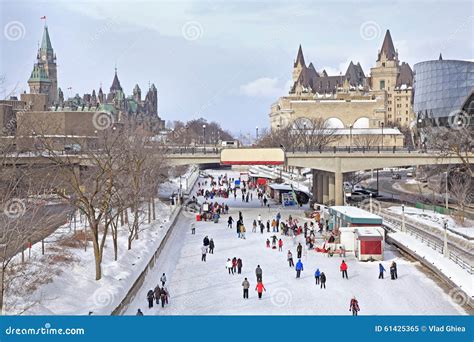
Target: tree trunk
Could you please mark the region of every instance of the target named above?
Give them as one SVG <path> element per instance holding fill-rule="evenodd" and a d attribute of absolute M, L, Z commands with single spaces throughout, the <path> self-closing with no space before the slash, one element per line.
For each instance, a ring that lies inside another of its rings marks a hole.
<path fill-rule="evenodd" d="M 2 267 L 2 269 L 0 273 L 0 315 L 3 315 L 4 313 L 4 283 L 5 267 Z"/>
<path fill-rule="evenodd" d="M 125 216 L 124 214 L 125 218 L 125 223 L 127 224 L 129 223 L 128 216 L 128 208 L 125 208 L 125 214 L 124 212 Z"/>
<path fill-rule="evenodd" d="M 124 214 L 123 210 L 120 210 L 120 226 L 123 226 L 124 224 Z"/>
<path fill-rule="evenodd" d="M 151 202 L 149 198 L 148 203 L 148 222 L 150 225 L 151 221 Z"/>
<path fill-rule="evenodd" d="M 156 216 L 155 203 L 154 197 L 152 195 L 152 214 L 153 220 L 156 220 Z"/>

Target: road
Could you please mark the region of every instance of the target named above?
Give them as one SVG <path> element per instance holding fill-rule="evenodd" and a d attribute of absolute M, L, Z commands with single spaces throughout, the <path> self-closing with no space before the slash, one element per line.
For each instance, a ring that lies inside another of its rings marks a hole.
<path fill-rule="evenodd" d="M 3 212 L 0 213 L 0 244 L 6 244 L 6 250 L 1 249 L 1 257 L 7 258 L 20 252 L 22 249 L 27 247 L 28 242 L 35 243 L 43 239 L 51 234 L 60 226 L 67 222 L 67 217 L 73 210 L 66 204 L 49 204 L 44 206 L 33 205 L 27 206 L 24 214 L 17 218 L 10 218 Z"/>

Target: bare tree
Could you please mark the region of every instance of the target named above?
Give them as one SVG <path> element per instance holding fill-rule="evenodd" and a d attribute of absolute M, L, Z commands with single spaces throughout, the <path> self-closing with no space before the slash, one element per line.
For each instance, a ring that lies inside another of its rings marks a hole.
<path fill-rule="evenodd" d="M 463 171 L 452 172 L 449 177 L 449 187 L 450 193 L 457 204 L 460 215 L 461 223 L 464 223 L 465 213 L 465 208 L 471 204 L 473 195 L 473 188 L 472 181 L 471 172 L 467 170 L 461 170 Z"/>
<path fill-rule="evenodd" d="M 380 146 L 381 140 L 381 139 L 380 135 L 376 134 L 356 134 L 358 135 L 354 135 L 352 139 L 353 143 L 356 147 L 362 148 L 369 149 L 372 147 Z"/>

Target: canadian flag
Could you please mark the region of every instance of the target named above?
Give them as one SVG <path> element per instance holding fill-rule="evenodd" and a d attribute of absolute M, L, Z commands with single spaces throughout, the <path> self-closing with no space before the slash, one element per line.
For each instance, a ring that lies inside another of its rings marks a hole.
<path fill-rule="evenodd" d="M 46 16 L 43 16 L 39 19 L 43 20 L 46 20 Z"/>

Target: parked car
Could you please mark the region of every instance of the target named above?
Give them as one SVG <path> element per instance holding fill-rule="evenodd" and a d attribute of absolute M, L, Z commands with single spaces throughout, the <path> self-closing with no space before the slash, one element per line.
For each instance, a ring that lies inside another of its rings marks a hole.
<path fill-rule="evenodd" d="M 406 177 L 414 177 L 414 175 L 413 171 L 408 171 L 406 175 L 408 176 Z"/>
<path fill-rule="evenodd" d="M 393 174 L 392 175 L 392 179 L 396 180 L 401 179 L 401 175 L 399 173 L 395 173 Z"/>

